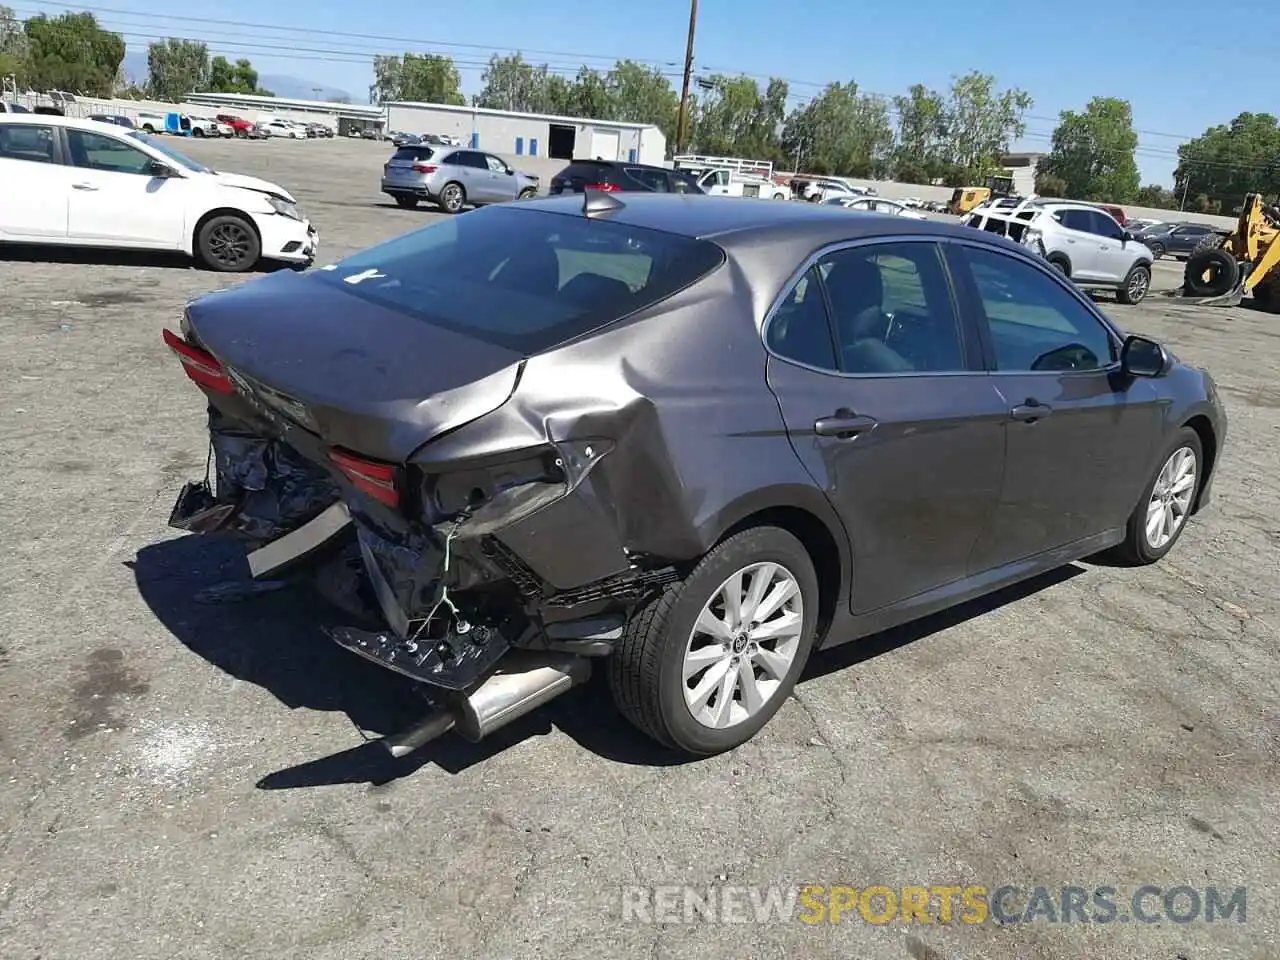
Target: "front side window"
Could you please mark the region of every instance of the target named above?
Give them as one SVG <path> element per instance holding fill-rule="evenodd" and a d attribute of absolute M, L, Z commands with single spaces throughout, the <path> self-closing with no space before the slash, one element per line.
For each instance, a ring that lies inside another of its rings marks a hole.
<path fill-rule="evenodd" d="M 818 261 L 831 307 L 842 370 L 848 373 L 869 374 L 960 372 L 966 369 L 962 337 L 944 267 L 935 243 L 902 242 L 870 245 L 832 253 Z"/>
<path fill-rule="evenodd" d="M 710 242 L 618 223 L 496 205 L 436 223 L 371 248 L 313 274 L 316 281 L 433 324 L 530 355 L 652 305 L 705 276 L 724 261 L 722 249 Z"/>
<path fill-rule="evenodd" d="M 151 156 L 120 139 L 82 130 L 67 129 L 67 143 L 72 163 L 78 167 L 108 172 L 150 176 L 154 161 Z"/>
<path fill-rule="evenodd" d="M 500 159 L 490 155 L 483 155 L 488 168 L 491 172 L 505 174 L 507 171 L 507 165 Z"/>
<path fill-rule="evenodd" d="M 2 124 L 0 128 L 0 158 L 45 163 L 52 163 L 54 154 L 53 147 L 53 131 L 51 127 L 32 124 Z"/>
<path fill-rule="evenodd" d="M 1100 370 L 1112 364 L 1118 358 L 1118 348 L 1110 330 L 1059 282 L 1034 266 L 998 251 L 964 247 L 959 248 L 974 282 L 990 333 L 998 371 L 1051 372 Z"/>

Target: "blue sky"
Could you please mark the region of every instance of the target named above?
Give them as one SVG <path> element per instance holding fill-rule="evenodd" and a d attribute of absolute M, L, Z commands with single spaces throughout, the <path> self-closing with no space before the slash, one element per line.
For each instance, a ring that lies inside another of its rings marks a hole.
<path fill-rule="evenodd" d="M 793 104 L 818 92 L 825 81 L 854 79 L 867 91 L 894 95 L 916 82 L 944 89 L 952 75 L 976 69 L 995 74 L 1001 86 L 1020 86 L 1036 99 L 1020 149 L 1045 151 L 1060 109 L 1079 109 L 1095 94 L 1130 99 L 1140 137 L 1138 160 L 1144 182 L 1170 182 L 1178 143 L 1245 110 L 1278 111 L 1266 28 L 1237 42 L 1225 33 L 1212 36 L 1202 0 L 1166 0 L 1155 8 L 1088 0 L 1059 4 L 949 0 L 862 0 L 856 4 L 817 0 L 787 5 L 763 0 L 700 0 L 694 70 L 781 76 L 792 82 Z M 466 94 L 478 91 L 482 64 L 491 53 L 524 49 L 526 58 L 569 73 L 581 64 L 606 68 L 615 58 L 630 57 L 662 66 L 678 86 L 688 26 L 688 0 L 594 3 L 570 0 L 472 0 L 460 5 L 405 3 L 352 4 L 349 0 L 228 0 L 187 10 L 185 16 L 219 22 L 174 19 L 177 9 L 139 0 L 87 0 L 85 4 L 5 0 L 21 15 L 89 8 L 108 27 L 123 32 L 131 50 L 144 50 L 149 40 L 168 35 L 207 39 L 213 52 L 249 57 L 261 73 L 287 74 L 346 90 L 363 102 L 371 77 L 368 60 L 376 52 L 431 51 L 453 55 L 460 65 Z M 1231 5 L 1231 23 L 1270 26 L 1275 16 L 1261 0 L 1243 0 Z M 461 11 L 463 16 L 440 16 L 443 10 Z"/>

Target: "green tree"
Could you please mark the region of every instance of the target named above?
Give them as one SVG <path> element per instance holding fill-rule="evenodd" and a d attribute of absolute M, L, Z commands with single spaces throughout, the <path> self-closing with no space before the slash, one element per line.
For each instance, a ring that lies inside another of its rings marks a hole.
<path fill-rule="evenodd" d="M 550 76 L 547 80 L 547 102 L 552 112 L 558 112 L 577 117 L 600 119 L 618 119 L 614 95 L 605 76 L 595 70 L 582 66 L 572 84 L 560 77 Z"/>
<path fill-rule="evenodd" d="M 902 182 L 928 184 L 935 178 L 945 177 L 947 167 L 946 157 L 948 137 L 946 107 L 943 95 L 920 84 L 911 86 L 906 96 L 900 95 L 893 98 L 893 106 L 897 116 L 897 145 L 894 152 L 895 177 Z"/>
<path fill-rule="evenodd" d="M 733 77 L 717 74 L 698 82 L 707 91 L 694 111 L 692 142 L 700 153 L 712 155 L 735 155 L 752 159 L 773 160 L 782 157 L 779 130 L 785 117 L 785 104 L 788 92 L 785 81 L 772 79 L 763 94 L 754 78 L 744 75 Z"/>
<path fill-rule="evenodd" d="M 480 94 L 474 98 L 474 105 L 483 108 L 538 113 L 554 112 L 555 105 L 552 101 L 552 90 L 549 84 L 550 72 L 547 65 L 536 66 L 525 61 L 519 52 L 508 56 L 492 55 L 482 77 L 484 86 Z"/>
<path fill-rule="evenodd" d="M 1009 150 L 1011 144 L 1025 133 L 1024 117 L 1034 104 L 1029 94 L 1019 89 L 997 90 L 994 76 L 975 71 L 953 79 L 946 103 L 947 144 L 944 156 L 947 167 L 946 178 L 955 186 L 981 183 L 986 176 L 1003 170 L 1002 158 Z"/>
<path fill-rule="evenodd" d="M 259 74 L 253 67 L 250 60 L 243 58 L 238 59 L 233 63 L 223 56 L 215 56 L 210 63 L 209 77 L 207 83 L 208 90 L 212 92 L 234 93 L 264 96 L 275 96 L 271 91 L 261 88 L 258 84 Z"/>
<path fill-rule="evenodd" d="M 1159 185 L 1145 185 L 1138 190 L 1134 200 L 1135 205 L 1159 209 L 1177 209 L 1179 205 L 1177 195 Z"/>
<path fill-rule="evenodd" d="M 856 81 L 830 83 L 822 93 L 807 104 L 792 111 L 783 132 L 783 146 L 799 168 L 811 173 L 859 177 L 877 176 L 886 172 L 892 159 L 895 139 L 887 102 L 876 96 L 860 94 Z"/>
<path fill-rule="evenodd" d="M 23 24 L 27 47 L 28 82 L 32 87 L 43 90 L 60 90 L 92 96 L 110 96 L 125 53 L 125 43 L 120 35 L 102 29 L 91 12 L 62 14 L 54 19 L 42 14 L 28 18 Z"/>
<path fill-rule="evenodd" d="M 610 118 L 622 122 L 652 124 L 659 127 L 669 142 L 674 139 L 679 101 L 679 96 L 660 69 L 647 67 L 630 60 L 619 60 L 609 72 L 606 79 L 611 93 L 612 114 Z"/>
<path fill-rule="evenodd" d="M 373 61 L 375 79 L 374 98 L 376 103 L 406 101 L 461 105 L 466 102 L 460 91 L 460 75 L 452 58 L 438 55 L 405 53 L 402 57 L 392 56 L 375 56 Z"/>
<path fill-rule="evenodd" d="M 1228 124 L 1209 128 L 1200 136 L 1178 147 L 1180 161 L 1175 171 L 1174 191 L 1180 198 L 1185 192 L 1190 198 L 1204 196 L 1206 205 L 1214 201 L 1229 211 L 1239 206 L 1247 193 L 1262 193 L 1270 198 L 1280 191 L 1280 124 L 1274 115 L 1244 112 L 1238 115 Z"/>
<path fill-rule="evenodd" d="M 1132 110 L 1128 101 L 1112 97 L 1094 97 L 1082 112 L 1061 111 L 1059 124 L 1053 132 L 1051 150 L 1038 167 L 1038 183 L 1042 177 L 1054 177 L 1066 184 L 1062 196 L 1073 199 L 1130 203 L 1139 191 L 1140 179 L 1135 157 L 1138 139 L 1132 123 Z M 1048 192 L 1038 186 L 1038 193 Z"/>
<path fill-rule="evenodd" d="M 150 97 L 155 100 L 176 103 L 181 102 L 190 92 L 206 92 L 210 73 L 210 65 L 207 44 L 174 37 L 164 41 L 150 44 L 148 48 L 148 76 L 147 87 Z"/>
<path fill-rule="evenodd" d="M 27 43 L 22 23 L 17 17 L 14 10 L 5 6 L 0 6 L 0 80 L 7 80 L 11 77 L 19 84 L 26 83 L 27 65 Z"/>

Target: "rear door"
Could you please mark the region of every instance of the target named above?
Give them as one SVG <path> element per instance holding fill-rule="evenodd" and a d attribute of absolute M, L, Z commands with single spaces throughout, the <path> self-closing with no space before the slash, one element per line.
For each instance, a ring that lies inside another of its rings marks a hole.
<path fill-rule="evenodd" d="M 0 235 L 9 239 L 44 241 L 63 241 L 67 236 L 68 200 L 73 171 L 61 163 L 61 151 L 53 127 L 36 123 L 2 123 L 0 127 Z"/>
<path fill-rule="evenodd" d="M 1139 498 L 1159 434 L 1161 413 L 1156 389 L 1148 379 L 1126 380 L 1119 372 L 1119 338 L 1088 299 L 1051 268 L 989 246 L 955 242 L 946 246 L 964 311 L 979 327 L 992 382 L 1003 400 L 1007 437 L 1003 489 L 989 530 L 977 546 L 973 560 L 975 572 L 1017 562 L 1123 525 Z"/>
<path fill-rule="evenodd" d="M 1092 211 L 1082 208 L 1069 207 L 1053 211 L 1051 215 L 1061 226 L 1062 250 L 1070 260 L 1072 277 L 1082 280 L 1096 281 L 1105 279 L 1100 261 L 1099 239 L 1094 231 L 1094 222 L 1091 215 Z"/>
<path fill-rule="evenodd" d="M 1176 227 L 1168 234 L 1168 251 L 1186 254 L 1192 252 L 1203 238 L 1213 230 L 1209 227 L 1197 224 L 1189 224 Z"/>
<path fill-rule="evenodd" d="M 855 563 L 852 610 L 863 614 L 965 577 L 970 552 L 989 522 L 1002 486 L 1005 405 L 982 367 L 977 341 L 960 324 L 944 263 L 934 241 L 921 239 L 850 244 L 821 254 L 786 293 L 766 324 L 767 380 L 777 397 L 794 450 L 841 516 L 851 540 Z"/>
<path fill-rule="evenodd" d="M 1099 254 L 1098 266 L 1100 277 L 1105 280 L 1119 283 L 1124 279 L 1133 263 L 1133 251 L 1128 247 L 1124 230 L 1116 219 L 1106 212 L 1098 210 L 1089 214 L 1093 233 L 1097 239 Z"/>

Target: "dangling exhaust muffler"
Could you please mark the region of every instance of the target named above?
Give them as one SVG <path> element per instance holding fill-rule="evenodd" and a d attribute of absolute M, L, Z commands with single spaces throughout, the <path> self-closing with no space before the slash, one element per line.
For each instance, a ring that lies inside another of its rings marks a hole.
<path fill-rule="evenodd" d="M 576 654 L 553 652 L 512 651 L 500 667 L 472 692 L 461 697 L 453 704 L 431 714 L 405 731 L 385 737 L 381 742 L 394 757 L 405 756 L 452 730 L 474 743 L 587 680 L 592 672 L 590 659 Z"/>

